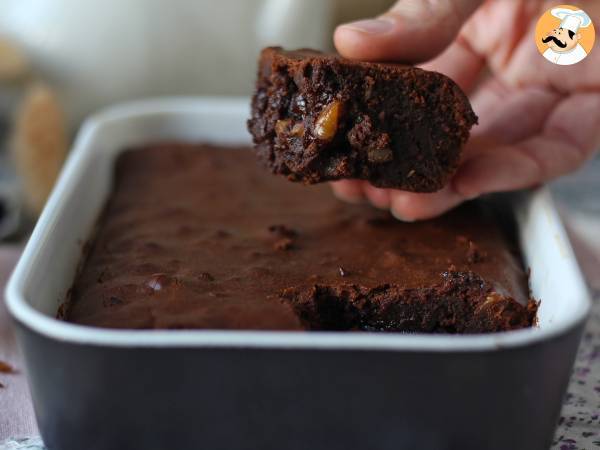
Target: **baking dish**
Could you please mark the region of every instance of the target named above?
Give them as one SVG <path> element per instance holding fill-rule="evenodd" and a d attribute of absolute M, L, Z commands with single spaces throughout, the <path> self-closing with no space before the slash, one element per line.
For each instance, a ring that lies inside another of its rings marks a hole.
<path fill-rule="evenodd" d="M 49 449 L 205 448 L 210 449 L 455 449 L 548 449 L 590 303 L 587 289 L 548 191 L 544 188 L 509 196 L 518 225 L 525 262 L 531 269 L 531 290 L 540 303 L 538 328 L 493 334 L 460 336 L 327 332 L 212 331 L 208 330 L 122 331 L 79 326 L 54 319 L 72 282 L 82 251 L 110 191 L 114 158 L 127 146 L 158 140 L 206 141 L 227 144 L 249 143 L 244 121 L 248 115 L 248 99 L 203 98 L 151 100 L 114 107 L 89 119 L 81 129 L 62 174 L 8 284 L 6 294 L 8 308 L 16 323 L 40 431 Z"/>

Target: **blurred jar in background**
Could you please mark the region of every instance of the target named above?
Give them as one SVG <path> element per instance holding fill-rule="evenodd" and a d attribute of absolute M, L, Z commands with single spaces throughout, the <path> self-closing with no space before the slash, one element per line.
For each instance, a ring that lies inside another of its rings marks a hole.
<path fill-rule="evenodd" d="M 31 62 L 34 71 L 55 89 L 64 108 L 72 131 L 86 115 L 110 103 L 141 98 L 168 95 L 248 95 L 253 87 L 258 51 L 266 45 L 281 45 L 289 48 L 308 47 L 330 50 L 332 31 L 336 23 L 377 14 L 385 10 L 392 0 L 221 0 L 217 2 L 212 0 L 3 0 L 0 6 L 0 36 L 6 36 L 22 48 Z"/>

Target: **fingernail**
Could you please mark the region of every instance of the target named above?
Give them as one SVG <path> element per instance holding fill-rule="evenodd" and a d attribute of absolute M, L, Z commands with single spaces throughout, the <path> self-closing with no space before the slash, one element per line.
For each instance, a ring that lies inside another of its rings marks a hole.
<path fill-rule="evenodd" d="M 342 201 L 353 204 L 363 204 L 367 203 L 366 199 L 364 197 L 360 196 L 345 195 L 345 194 L 338 192 L 340 191 L 333 190 L 333 193 L 335 197 Z"/>
<path fill-rule="evenodd" d="M 392 208 L 390 211 L 393 216 L 399 221 L 408 223 L 415 222 L 415 219 L 410 219 L 406 217 L 405 217 L 400 213 L 394 209 Z"/>
<path fill-rule="evenodd" d="M 342 25 L 342 27 L 361 32 L 371 34 L 378 34 L 387 32 L 391 30 L 394 26 L 394 22 L 388 19 L 384 18 L 376 19 L 363 20 L 352 22 Z"/>

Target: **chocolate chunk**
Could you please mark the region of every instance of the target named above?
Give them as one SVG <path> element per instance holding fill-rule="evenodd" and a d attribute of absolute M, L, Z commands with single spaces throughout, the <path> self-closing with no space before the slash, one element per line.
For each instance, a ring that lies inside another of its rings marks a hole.
<path fill-rule="evenodd" d="M 270 225 L 268 228 L 269 232 L 279 236 L 291 238 L 295 237 L 298 233 L 295 230 L 284 225 L 278 224 L 280 225 Z"/>
<path fill-rule="evenodd" d="M 208 272 L 202 272 L 196 277 L 200 280 L 205 281 L 214 281 L 214 277 Z"/>

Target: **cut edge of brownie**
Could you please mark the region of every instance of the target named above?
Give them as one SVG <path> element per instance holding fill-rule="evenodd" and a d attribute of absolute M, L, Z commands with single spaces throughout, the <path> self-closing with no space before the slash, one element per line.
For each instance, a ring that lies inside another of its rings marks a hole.
<path fill-rule="evenodd" d="M 292 181 L 301 181 L 308 184 L 348 178 L 364 179 L 379 187 L 395 188 L 417 192 L 433 192 L 442 188 L 456 170 L 464 143 L 477 119 L 465 94 L 451 79 L 439 73 L 401 65 L 352 61 L 336 55 L 327 55 L 311 50 L 285 51 L 278 47 L 263 49 L 260 57 L 258 79 L 252 102 L 252 115 L 248 123 L 259 159 L 275 173 L 287 176 Z"/>
<path fill-rule="evenodd" d="M 525 306 L 510 297 L 498 293 L 478 275 L 472 272 L 449 271 L 441 274 L 442 281 L 434 286 L 408 289 L 392 284 L 386 284 L 371 289 L 349 283 L 332 286 L 315 284 L 311 286 L 285 289 L 281 294 L 282 300 L 291 304 L 303 324 L 311 331 L 379 331 L 394 332 L 471 334 L 514 330 L 534 326 L 539 302 L 530 298 Z"/>

